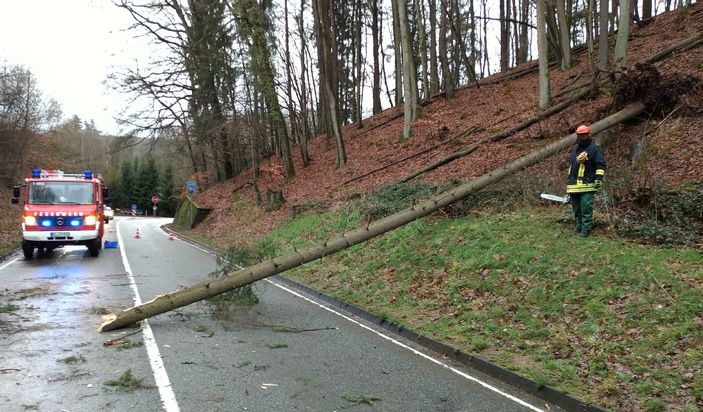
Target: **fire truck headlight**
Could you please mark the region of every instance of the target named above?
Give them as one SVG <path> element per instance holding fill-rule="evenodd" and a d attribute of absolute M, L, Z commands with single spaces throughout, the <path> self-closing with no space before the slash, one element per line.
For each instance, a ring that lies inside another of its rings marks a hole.
<path fill-rule="evenodd" d="M 85 225 L 95 225 L 97 220 L 95 215 L 89 215 L 85 217 L 84 222 Z"/>
<path fill-rule="evenodd" d="M 33 216 L 25 216 L 24 219 L 25 224 L 29 226 L 33 226 L 37 224 L 37 221 L 35 217 Z"/>

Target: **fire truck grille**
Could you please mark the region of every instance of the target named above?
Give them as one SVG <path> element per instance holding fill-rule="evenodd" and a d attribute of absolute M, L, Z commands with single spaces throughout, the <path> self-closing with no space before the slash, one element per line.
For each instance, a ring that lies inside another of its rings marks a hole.
<path fill-rule="evenodd" d="M 80 227 L 83 223 L 83 217 L 50 217 L 48 218 L 41 218 L 39 221 L 39 225 L 44 228 L 50 228 L 63 227 L 67 228 L 74 227 Z"/>

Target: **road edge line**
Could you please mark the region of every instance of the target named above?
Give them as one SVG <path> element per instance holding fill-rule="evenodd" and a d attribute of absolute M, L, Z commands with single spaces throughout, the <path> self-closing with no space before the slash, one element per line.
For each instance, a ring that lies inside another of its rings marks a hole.
<path fill-rule="evenodd" d="M 179 412 L 180 410 L 167 373 L 163 362 L 152 330 L 147 319 L 144 319 L 142 331 L 147 354 L 153 373 L 156 385 L 158 389 L 164 410 L 168 412 Z M 117 221 L 116 233 L 122 259 L 123 265 L 125 269 L 133 295 L 135 306 L 141 305 L 142 301 L 127 258 L 123 240 L 120 231 L 120 225 L 121 221 Z"/>

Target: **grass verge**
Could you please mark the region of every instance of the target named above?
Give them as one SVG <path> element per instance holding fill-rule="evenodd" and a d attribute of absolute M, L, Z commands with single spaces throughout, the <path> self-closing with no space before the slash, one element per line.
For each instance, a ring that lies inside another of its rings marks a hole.
<path fill-rule="evenodd" d="M 291 278 L 413 330 L 516 371 L 542 384 L 551 386 L 591 403 L 616 410 L 699 410 L 703 401 L 703 268 L 701 252 L 692 248 L 677 250 L 641 245 L 625 241 L 601 226 L 586 240 L 571 232 L 569 208 L 525 207 L 510 213 L 474 214 L 459 218 L 436 215 L 417 221 L 368 242 L 285 273 Z M 266 242 L 281 245 L 284 253 L 361 225 L 360 213 L 344 211 L 292 219 L 266 236 Z"/>

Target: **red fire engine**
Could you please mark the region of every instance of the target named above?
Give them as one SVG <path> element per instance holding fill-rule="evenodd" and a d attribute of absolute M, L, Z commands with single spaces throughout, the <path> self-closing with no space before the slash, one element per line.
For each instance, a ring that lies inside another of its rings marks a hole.
<path fill-rule="evenodd" d="M 23 213 L 22 232 L 23 236 L 22 249 L 26 259 L 31 259 L 35 248 L 49 250 L 66 245 L 86 245 L 91 256 L 95 257 L 99 255 L 106 219 L 104 215 L 105 201 L 109 195 L 101 175 L 86 171 L 81 174 L 68 174 L 58 170 L 44 170 L 34 169 L 26 179 L 24 185 L 15 185 L 11 203 L 18 204 L 22 186 L 26 187 Z"/>

